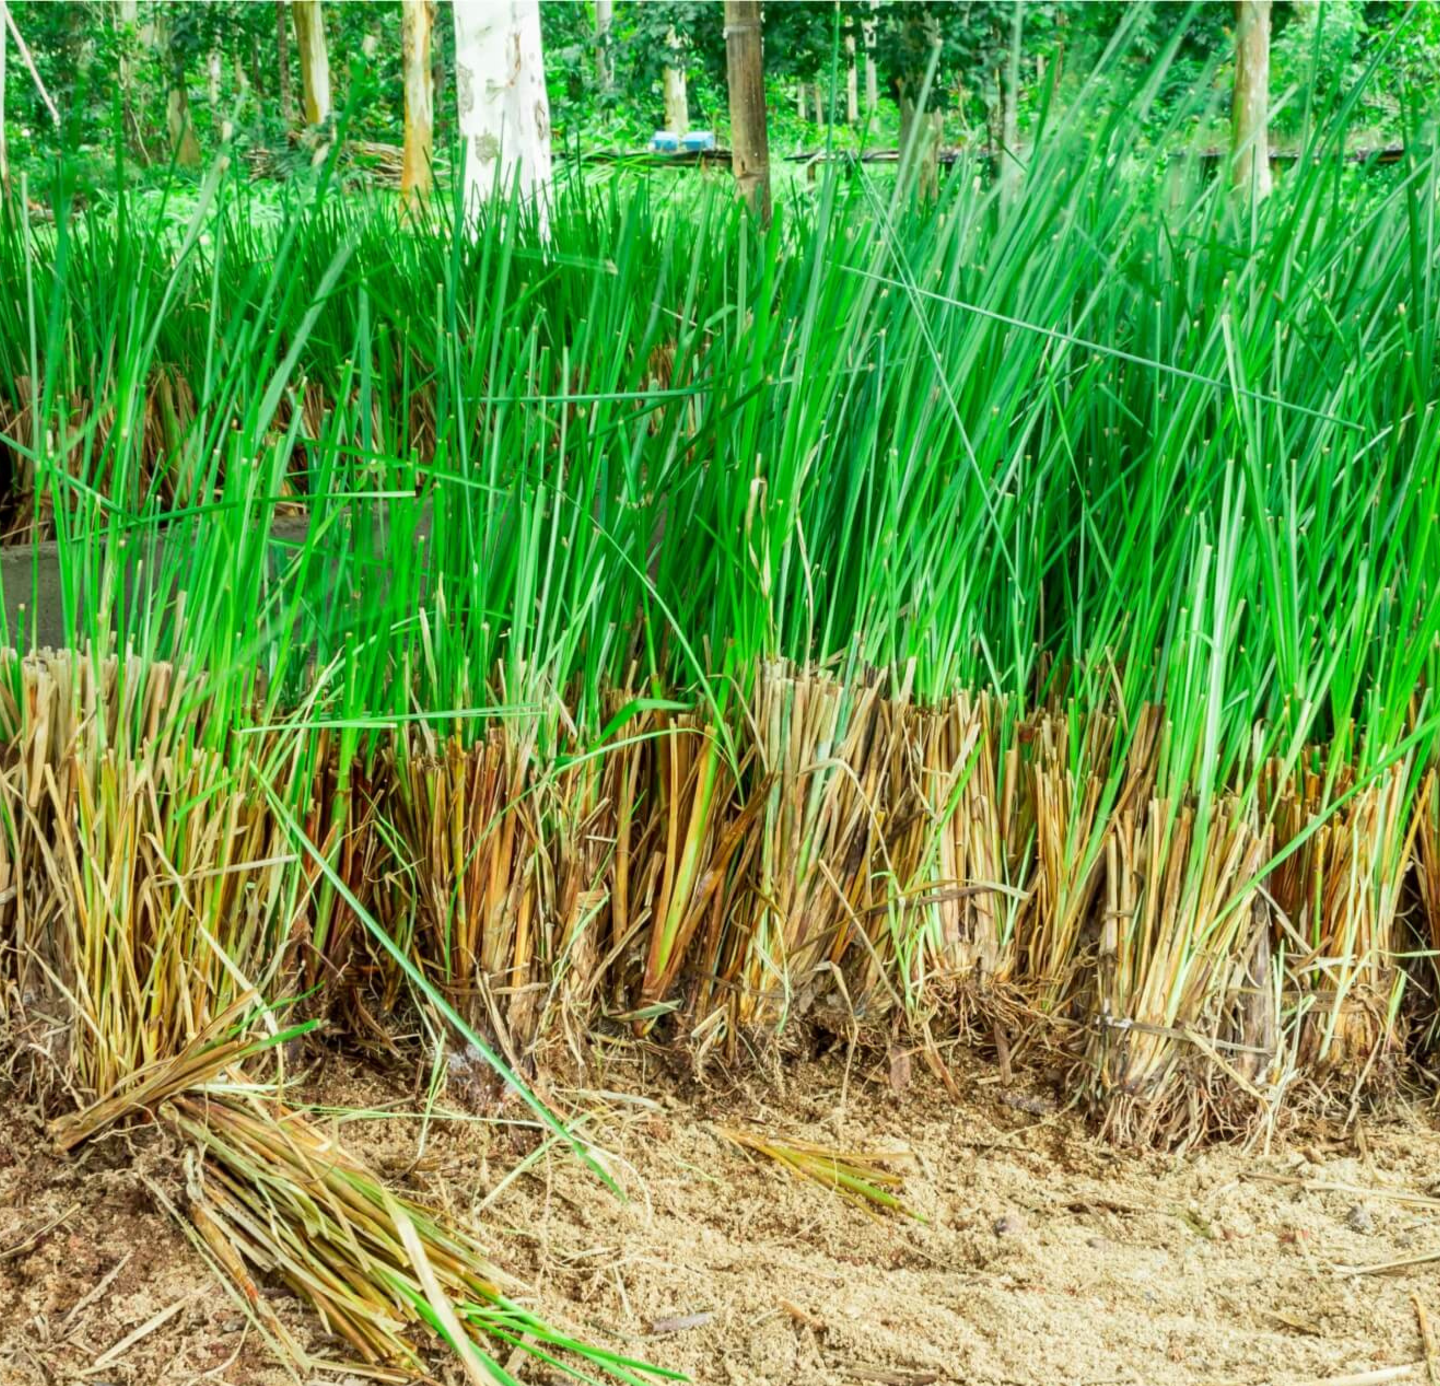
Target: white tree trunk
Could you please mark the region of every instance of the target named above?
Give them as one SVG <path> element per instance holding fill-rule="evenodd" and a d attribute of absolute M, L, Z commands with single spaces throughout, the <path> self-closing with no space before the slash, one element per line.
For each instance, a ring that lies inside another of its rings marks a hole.
<path fill-rule="evenodd" d="M 665 118 L 665 127 L 681 137 L 689 130 L 688 95 L 685 71 L 678 66 L 667 66 L 664 70 L 663 79 Z M 678 56 L 681 42 L 672 28 L 667 37 L 667 46 Z"/>
<path fill-rule="evenodd" d="M 613 20 L 613 0 L 595 0 L 595 23 L 597 40 L 596 61 L 598 82 L 602 91 L 609 91 L 614 83 L 606 43 Z"/>
<path fill-rule="evenodd" d="M 183 56 L 174 49 L 172 28 L 165 10 L 157 10 L 156 42 L 164 65 L 167 101 L 167 122 L 170 154 L 181 167 L 195 167 L 201 163 L 201 152 L 195 132 L 188 102 L 187 77 L 183 64 Z"/>
<path fill-rule="evenodd" d="M 997 153 L 1001 202 L 1005 206 L 1013 205 L 1020 191 L 1022 169 L 1019 158 L 1019 125 L 1018 121 L 1020 57 L 1024 6 L 1017 2 L 1012 12 L 1012 39 L 1004 71 L 999 80 L 1001 107 L 1001 148 Z"/>
<path fill-rule="evenodd" d="M 197 167 L 201 161 L 201 154 L 190 113 L 187 94 L 182 77 L 176 79 L 167 96 L 167 122 L 170 138 L 172 154 L 180 166 Z"/>
<path fill-rule="evenodd" d="M 498 191 L 503 199 L 517 181 L 521 200 L 536 199 L 542 228 L 548 227 L 545 195 L 551 172 L 550 119 L 546 87 L 538 0 L 454 0 L 456 89 L 460 132 L 465 145 L 464 186 L 468 215 L 473 219 L 480 203 Z"/>
<path fill-rule="evenodd" d="M 330 115 L 332 103 L 330 73 L 321 0 L 293 0 L 292 12 L 300 61 L 306 125 L 321 125 Z"/>
<path fill-rule="evenodd" d="M 1232 115 L 1232 180 L 1236 191 L 1252 192 L 1257 202 L 1271 191 L 1268 134 L 1269 53 L 1270 43 L 1270 0 L 1236 0 L 1236 52 Z"/>
<path fill-rule="evenodd" d="M 877 40 L 877 21 L 873 17 L 862 22 L 862 30 L 865 53 L 866 91 L 866 114 L 873 117 L 878 107 L 878 76 L 875 55 Z M 872 11 L 878 10 L 879 0 L 871 0 L 870 7 Z"/>
<path fill-rule="evenodd" d="M 859 123 L 858 77 L 856 58 L 856 42 L 853 34 L 845 36 L 845 45 L 847 60 L 846 89 L 847 111 L 847 123 L 853 127 Z"/>
<path fill-rule="evenodd" d="M 5 132 L 6 53 L 8 45 L 8 29 L 6 21 L 6 0 L 0 0 L 0 194 L 8 193 L 9 181 L 8 151 Z"/>
<path fill-rule="evenodd" d="M 118 0 L 117 17 L 119 23 L 125 31 L 118 64 L 119 77 L 122 94 L 128 98 L 133 81 L 133 60 L 129 47 L 138 37 L 138 0 Z"/>

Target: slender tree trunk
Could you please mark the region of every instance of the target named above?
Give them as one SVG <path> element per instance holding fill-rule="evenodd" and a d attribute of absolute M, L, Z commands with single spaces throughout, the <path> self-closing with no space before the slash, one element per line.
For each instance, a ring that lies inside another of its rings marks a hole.
<path fill-rule="evenodd" d="M 201 152 L 191 118 L 183 57 L 173 49 L 165 14 L 162 9 L 158 14 L 155 44 L 160 53 L 166 82 L 168 146 L 171 157 L 182 167 L 195 167 L 201 163 Z"/>
<path fill-rule="evenodd" d="M 123 119 L 132 139 L 134 150 L 147 165 L 151 157 L 147 147 L 135 97 L 137 52 L 142 48 L 154 48 L 156 34 L 153 23 L 145 26 L 140 25 L 138 0 L 118 0 L 117 19 L 121 30 L 119 47 L 118 76 L 120 85 Z"/>
<path fill-rule="evenodd" d="M 797 112 L 799 117 L 802 121 L 806 119 L 807 113 L 807 86 L 802 80 L 796 88 Z"/>
<path fill-rule="evenodd" d="M 1018 0 L 1013 7 L 1011 43 L 1005 67 L 999 76 L 1000 110 L 1000 146 L 996 151 L 999 187 L 1002 206 L 1012 206 L 1019 194 L 1020 182 L 1018 105 L 1019 97 L 1019 67 L 1023 17 L 1023 0 Z"/>
<path fill-rule="evenodd" d="M 934 16 L 922 6 L 912 5 L 905 10 L 903 48 L 911 56 L 915 66 L 900 74 L 897 82 L 901 120 L 900 130 L 902 163 L 908 159 L 917 195 L 923 198 L 934 196 L 938 189 L 938 166 L 940 114 L 925 111 L 920 103 L 932 55 L 939 46 L 938 24 Z"/>
<path fill-rule="evenodd" d="M 172 71 L 167 98 L 167 123 L 171 152 L 177 163 L 184 167 L 197 167 L 201 161 L 201 153 L 191 117 L 184 71 L 176 69 Z"/>
<path fill-rule="evenodd" d="M 613 0 L 595 0 L 596 54 L 596 66 L 598 85 L 602 91 L 609 92 L 613 85 L 613 76 L 608 49 L 608 40 L 613 18 Z"/>
<path fill-rule="evenodd" d="M 1007 207 L 1013 205 L 1020 188 L 1020 166 L 1018 162 L 1018 116 L 1015 90 L 1010 84 L 1011 75 L 1008 66 L 996 74 L 998 86 L 997 105 L 992 130 L 994 167 L 1002 205 Z"/>
<path fill-rule="evenodd" d="M 1257 202 L 1271 191 L 1268 137 L 1269 50 L 1270 44 L 1270 0 L 1236 0 L 1236 54 L 1232 112 L 1232 184 L 1237 191 L 1251 192 Z"/>
<path fill-rule="evenodd" d="M 878 107 L 878 76 L 875 55 L 877 40 L 877 22 L 872 13 L 878 9 L 879 0 L 870 0 L 871 18 L 862 22 L 862 30 L 865 53 L 866 87 L 866 110 L 868 116 L 873 117 Z"/>
<path fill-rule="evenodd" d="M 473 219 L 480 203 L 498 189 L 503 198 L 517 181 L 521 200 L 535 199 L 543 232 L 548 228 L 546 192 L 551 170 L 550 126 L 538 0 L 454 0 L 455 74 L 460 135 L 465 144 L 464 181 L 468 215 Z"/>
<path fill-rule="evenodd" d="M 939 151 L 943 130 L 943 118 L 940 112 L 918 109 L 914 99 L 902 91 L 899 101 L 900 115 L 900 145 L 903 159 L 913 142 L 913 150 L 910 154 L 910 165 L 914 170 L 914 184 L 917 195 L 922 198 L 933 198 L 938 192 L 939 170 Z"/>
<path fill-rule="evenodd" d="M 324 124 L 331 112 L 331 92 L 330 73 L 321 0 L 293 0 L 292 7 L 297 48 L 299 52 L 305 120 L 308 126 Z"/>
<path fill-rule="evenodd" d="M 212 109 L 218 106 L 220 99 L 221 80 L 222 76 L 221 57 L 218 50 L 212 49 L 207 55 L 206 71 L 207 91 L 207 100 Z"/>
<path fill-rule="evenodd" d="M 122 99 L 128 104 L 133 83 L 134 63 L 131 49 L 138 39 L 138 0 L 118 0 L 116 16 L 122 31 L 118 68 Z"/>
<path fill-rule="evenodd" d="M 826 123 L 826 116 L 822 86 L 818 81 L 813 84 L 812 93 L 816 124 L 823 127 Z"/>
<path fill-rule="evenodd" d="M 856 50 L 856 41 L 852 32 L 845 36 L 845 46 L 847 61 L 846 82 L 847 122 L 852 127 L 859 124 L 858 76 Z"/>
<path fill-rule="evenodd" d="M 0 23 L 14 41 L 17 52 L 46 108 L 57 131 L 62 126 L 59 111 L 44 84 L 31 53 L 16 23 L 13 14 L 9 13 L 8 6 L 0 6 Z"/>
<path fill-rule="evenodd" d="M 177 74 L 173 79 L 167 98 L 167 122 L 171 150 L 178 164 L 185 167 L 197 167 L 201 161 L 201 153 L 191 118 L 183 74 Z"/>
<path fill-rule="evenodd" d="M 8 196 L 10 187 L 7 143 L 5 128 L 6 61 L 8 45 L 7 0 L 0 0 L 0 196 Z"/>
<path fill-rule="evenodd" d="M 760 0 L 726 0 L 724 10 L 732 158 L 732 165 L 738 188 L 763 225 L 769 225 L 771 209 L 768 127 L 764 71 L 762 21 Z"/>
<path fill-rule="evenodd" d="M 276 0 L 277 34 L 278 96 L 283 123 L 288 127 L 294 124 L 295 114 L 290 72 L 289 51 L 289 23 L 286 0 Z"/>
<path fill-rule="evenodd" d="M 430 195 L 432 182 L 433 124 L 433 96 L 431 60 L 432 0 L 402 0 L 401 24 L 402 36 L 402 65 L 404 89 L 404 144 L 401 186 L 402 200 L 407 206 L 422 202 Z"/>
<path fill-rule="evenodd" d="M 686 73 L 678 64 L 681 44 L 673 27 L 667 35 L 667 46 L 677 60 L 677 65 L 664 67 L 663 82 L 665 117 L 665 127 L 682 137 L 689 131 L 688 97 Z"/>
<path fill-rule="evenodd" d="M 442 43 L 434 41 L 432 25 L 432 54 L 431 75 L 432 111 L 436 114 L 437 124 L 441 110 L 449 109 L 444 105 L 447 99 L 447 86 L 446 82 L 447 72 Z M 432 18 L 438 14 L 438 6 L 432 11 Z"/>

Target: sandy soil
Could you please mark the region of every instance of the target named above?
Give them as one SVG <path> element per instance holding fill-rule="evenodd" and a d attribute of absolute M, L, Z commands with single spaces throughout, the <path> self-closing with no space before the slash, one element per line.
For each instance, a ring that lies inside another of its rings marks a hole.
<path fill-rule="evenodd" d="M 607 1073 L 607 1090 L 553 1094 L 592 1115 L 587 1126 L 630 1198 L 618 1203 L 570 1156 L 543 1146 L 510 1117 L 418 1120 L 415 1095 L 364 1068 L 335 1060 L 305 1091 L 328 1104 L 367 1108 L 373 1115 L 342 1118 L 346 1141 L 420 1196 L 477 1221 L 498 1261 L 530 1285 L 530 1303 L 564 1325 L 710 1384 L 1120 1383 L 1279 1386 L 1411 1366 L 1386 1380 L 1427 1379 L 1417 1303 L 1440 1321 L 1440 1261 L 1355 1277 L 1340 1270 L 1439 1252 L 1440 1137 L 1424 1112 L 1357 1132 L 1312 1126 L 1282 1151 L 1207 1150 L 1184 1158 L 1116 1152 L 1093 1141 L 1078 1118 L 1000 1089 L 992 1070 L 975 1068 L 958 1107 L 923 1075 L 897 1096 L 883 1073 L 828 1060 L 787 1070 L 781 1085 L 756 1078 L 675 1095 L 675 1084 L 636 1071 Z M 53 1154 L 37 1121 L 11 1102 L 0 1152 L 0 1382 L 7 1386 L 214 1383 L 273 1386 L 288 1380 L 156 1197 L 177 1177 L 172 1157 L 142 1136 L 64 1157 Z M 715 1129 L 727 1122 L 855 1147 L 907 1147 L 915 1156 L 904 1194 L 926 1223 L 875 1217 L 726 1142 Z M 302 1341 L 324 1351 L 320 1327 L 282 1293 L 273 1301 Z M 523 1382 L 559 1380 L 542 1367 L 523 1367 Z M 437 1358 L 437 1379 L 455 1379 Z"/>

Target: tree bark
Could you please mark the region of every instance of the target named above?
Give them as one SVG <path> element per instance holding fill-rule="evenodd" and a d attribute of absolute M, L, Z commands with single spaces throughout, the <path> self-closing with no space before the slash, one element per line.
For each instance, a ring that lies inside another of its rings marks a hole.
<path fill-rule="evenodd" d="M 329 118 L 331 111 L 331 81 L 321 0 L 293 0 L 292 7 L 297 48 L 299 53 L 305 121 L 308 126 L 320 125 Z"/>
<path fill-rule="evenodd" d="M 122 30 L 118 68 L 122 98 L 128 101 L 133 81 L 134 65 L 131 47 L 138 39 L 138 0 L 118 0 L 117 18 Z M 0 27 L 3 27 L 3 18 L 0 18 Z"/>
<path fill-rule="evenodd" d="M 908 159 L 908 167 L 912 170 L 917 195 L 923 198 L 934 196 L 938 189 L 938 158 L 941 128 L 940 112 L 926 112 L 920 105 L 931 57 L 939 45 L 938 25 L 934 17 L 920 5 L 906 7 L 902 47 L 913 65 L 901 73 L 897 81 L 901 121 L 900 129 L 902 166 Z"/>
<path fill-rule="evenodd" d="M 7 0 L 0 0 L 0 196 L 8 196 L 10 185 L 8 158 L 8 150 L 5 129 L 6 59 L 8 46 Z"/>
<path fill-rule="evenodd" d="M 847 123 L 853 127 L 859 124 L 858 74 L 856 52 L 856 39 L 851 33 L 846 35 L 844 40 L 847 62 L 846 81 Z"/>
<path fill-rule="evenodd" d="M 938 191 L 939 162 L 938 158 L 943 129 L 943 118 L 941 112 L 918 109 L 914 99 L 902 92 L 899 102 L 900 114 L 900 144 L 903 162 L 908 152 L 910 168 L 914 171 L 914 185 L 917 196 L 927 199 L 935 196 Z"/>
<path fill-rule="evenodd" d="M 1232 184 L 1236 191 L 1250 192 L 1257 203 L 1271 191 L 1268 137 L 1268 92 L 1269 84 L 1270 0 L 1236 0 L 1235 72 L 1232 109 Z"/>
<path fill-rule="evenodd" d="M 596 54 L 595 59 L 598 85 L 602 91 L 609 92 L 613 85 L 613 76 L 607 44 L 613 18 L 613 0 L 595 0 Z"/>
<path fill-rule="evenodd" d="M 282 120 L 287 127 L 293 125 L 295 116 L 289 64 L 289 23 L 286 4 L 286 0 L 276 0 L 277 36 L 278 94 Z"/>
<path fill-rule="evenodd" d="M 401 182 L 402 203 L 412 206 L 428 198 L 432 185 L 433 125 L 433 93 L 431 60 L 432 0 L 402 0 L 401 25 L 404 96 L 404 143 Z"/>
<path fill-rule="evenodd" d="M 146 144 L 134 97 L 137 51 L 143 47 L 153 48 L 155 39 L 154 24 L 140 26 L 138 0 L 117 0 L 117 19 L 120 30 L 119 41 L 118 70 L 122 107 L 122 118 L 129 132 L 136 154 L 148 165 L 151 157 Z"/>
<path fill-rule="evenodd" d="M 1023 0 L 1016 0 L 1012 12 L 1013 23 L 1009 53 L 999 82 L 1000 116 L 1000 146 L 996 151 L 1001 204 L 1005 207 L 1013 206 L 1020 191 L 1021 166 L 1018 158 L 1019 139 L 1018 111 L 1019 89 L 1019 66 L 1023 18 Z"/>
<path fill-rule="evenodd" d="M 878 76 L 875 55 L 877 40 L 877 22 L 873 15 L 879 6 L 879 0 L 870 0 L 871 18 L 862 21 L 862 33 L 865 52 L 866 90 L 866 110 L 868 116 L 873 117 L 878 107 Z"/>
<path fill-rule="evenodd" d="M 545 197 L 551 170 L 550 126 L 538 0 L 454 0 L 455 74 L 460 135 L 465 147 L 464 181 L 467 215 L 473 223 L 480 204 L 498 190 L 503 198 L 516 183 L 520 200 L 535 200 L 543 235 L 548 233 L 548 212 Z"/>
<path fill-rule="evenodd" d="M 162 9 L 157 24 L 156 44 L 161 53 L 166 84 L 167 106 L 167 124 L 170 154 L 181 167 L 195 167 L 201 163 L 201 152 L 191 119 L 183 58 L 172 49 L 170 32 Z"/>
<path fill-rule="evenodd" d="M 683 137 L 689 130 L 688 95 L 685 70 L 677 65 L 664 67 L 663 82 L 665 117 L 665 128 Z M 681 44 L 673 27 L 667 35 L 667 46 L 678 59 Z"/>
<path fill-rule="evenodd" d="M 431 75 L 432 109 L 439 119 L 438 113 L 445 108 L 445 103 L 448 99 L 447 70 L 442 42 L 434 41 L 432 30 L 432 54 Z M 438 4 L 431 17 L 438 14 Z"/>
<path fill-rule="evenodd" d="M 769 226 L 771 215 L 770 168 L 760 0 L 725 0 L 724 10 L 732 158 L 732 167 L 739 191 L 763 225 Z"/>
<path fill-rule="evenodd" d="M 201 161 L 201 153 L 191 117 L 183 74 L 175 74 L 167 96 L 167 123 L 172 153 L 180 167 L 197 167 Z"/>

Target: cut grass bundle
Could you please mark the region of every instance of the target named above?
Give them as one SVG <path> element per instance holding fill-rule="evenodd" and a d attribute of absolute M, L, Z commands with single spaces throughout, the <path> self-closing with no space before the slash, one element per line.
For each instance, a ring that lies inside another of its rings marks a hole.
<path fill-rule="evenodd" d="M 872 1214 L 879 1212 L 899 1214 L 924 1223 L 925 1219 L 908 1205 L 894 1192 L 903 1186 L 903 1175 L 892 1166 L 913 1164 L 913 1157 L 906 1151 L 856 1151 L 830 1148 L 807 1140 L 767 1135 L 735 1127 L 718 1127 L 717 1132 L 730 1143 L 772 1158 L 790 1173 L 821 1185 Z"/>
<path fill-rule="evenodd" d="M 884 834 L 879 779 L 887 769 L 896 711 L 875 683 L 852 690 L 837 681 L 770 665 L 763 671 L 757 687 L 754 720 L 760 739 L 760 770 L 765 782 L 763 817 L 755 823 L 759 849 L 754 892 L 735 939 L 733 972 L 739 989 L 734 1019 L 738 1025 L 777 1029 L 796 1011 L 803 1015 L 820 968 L 837 966 L 851 954 L 855 930 L 873 930 L 877 866 Z"/>
<path fill-rule="evenodd" d="M 1309 826 L 1315 829 L 1293 858 L 1293 868 L 1271 887 L 1286 942 L 1293 953 L 1293 975 L 1300 990 L 1295 1002 L 1304 1019 L 1302 1054 L 1307 1063 L 1320 1070 L 1334 1068 L 1353 1077 L 1372 1067 L 1380 1078 L 1392 1076 L 1394 1060 L 1403 1041 L 1398 1006 L 1403 983 L 1399 960 L 1407 950 L 1400 926 L 1401 892 L 1416 835 L 1424 835 L 1427 807 L 1422 797 L 1414 800 L 1413 767 L 1408 757 L 1370 784 L 1359 786 L 1339 811 L 1325 814 L 1323 781 L 1314 773 L 1305 774 L 1280 797 L 1290 838 Z M 1352 788 L 1348 772 L 1336 789 L 1342 793 Z"/>
<path fill-rule="evenodd" d="M 510 725 L 502 724 L 483 741 L 467 749 L 452 738 L 437 755 L 413 757 L 403 742 L 397 758 L 401 799 L 395 823 L 413 866 L 417 888 L 419 952 L 435 964 L 438 981 L 470 1017 L 491 1024 L 485 994 L 504 994 L 509 1024 L 528 1042 L 534 1036 L 525 1016 L 533 1011 L 526 998 L 538 920 L 539 863 L 531 745 L 513 735 Z"/>
<path fill-rule="evenodd" d="M 503 1364 L 517 1350 L 582 1381 L 594 1370 L 632 1386 L 684 1377 L 581 1342 L 554 1329 L 507 1296 L 509 1280 L 489 1263 L 476 1241 L 442 1216 L 394 1193 L 335 1141 L 292 1112 L 266 1110 L 256 1098 L 213 1092 L 177 1098 L 161 1114 L 206 1153 L 190 1194 L 192 1216 L 223 1264 L 272 1273 L 314 1307 L 328 1330 L 351 1343 L 366 1370 L 394 1380 L 425 1371 L 415 1343 L 415 1328 L 427 1327 L 448 1344 L 477 1383 L 514 1385 L 516 1379 Z"/>
<path fill-rule="evenodd" d="M 257 801 L 249 766 L 234 770 L 217 754 L 191 742 L 168 709 L 185 701 L 188 680 L 168 665 L 60 652 L 6 663 L 0 714 L 10 736 L 8 763 L 0 777 L 0 860 L 12 885 L 0 906 L 0 934 L 22 1012 L 33 1010 L 64 1022 L 64 1082 L 81 1092 L 103 1092 L 183 1049 L 195 1033 L 239 999 L 277 986 L 293 921 L 305 914 L 307 887 L 270 814 Z"/>
<path fill-rule="evenodd" d="M 1123 813 L 1116 841 L 1105 926 L 1099 948 L 1099 1026 L 1092 1051 L 1108 1101 L 1107 1124 L 1124 1139 L 1168 1139 L 1167 1125 L 1177 1134 L 1247 1126 L 1226 1112 L 1226 1103 L 1250 1105 L 1249 1120 L 1267 1114 L 1264 1094 L 1235 1067 L 1233 1055 L 1250 1051 L 1245 1018 L 1255 982 L 1239 964 L 1254 954 L 1253 884 L 1264 858 L 1262 843 L 1234 800 L 1218 803 L 1207 825 L 1199 822 L 1193 809 L 1152 798 L 1143 813 Z M 1193 1074 L 1198 1081 L 1177 1084 L 1170 1080 L 1177 1069 Z M 1214 1118 L 1206 1120 L 1204 1107 L 1215 1108 Z"/>
<path fill-rule="evenodd" d="M 96 1106 L 63 1118 L 55 1127 L 62 1147 L 69 1148 L 140 1112 L 168 1127 L 202 1154 L 189 1162 L 188 1210 L 197 1234 L 268 1335 L 302 1368 L 343 1366 L 379 1380 L 403 1382 L 427 1372 L 416 1330 L 429 1328 L 455 1352 L 474 1381 L 489 1386 L 516 1381 L 494 1352 L 527 1354 L 583 1381 L 593 1369 L 632 1386 L 682 1376 L 572 1339 L 530 1313 L 504 1293 L 516 1287 L 490 1262 L 475 1239 L 442 1215 L 392 1192 L 334 1137 L 273 1099 L 241 1067 L 298 1032 L 289 1029 L 257 1042 L 247 1035 L 238 1009 L 207 1027 L 171 1062 L 151 1066 Z M 328 1332 L 345 1341 L 358 1356 L 354 1363 L 317 1363 L 294 1340 L 261 1295 L 253 1275 L 273 1276 L 314 1308 Z"/>
<path fill-rule="evenodd" d="M 1009 987 L 1017 972 L 1016 942 L 1032 904 L 1031 875 L 1035 833 L 1027 817 L 1033 809 L 1021 786 L 1020 731 L 1006 705 L 989 694 L 960 694 L 939 709 L 917 744 L 925 821 L 933 825 L 929 847 L 933 873 L 929 909 L 933 911 L 932 965 L 941 976 L 952 976 L 981 991 Z"/>

